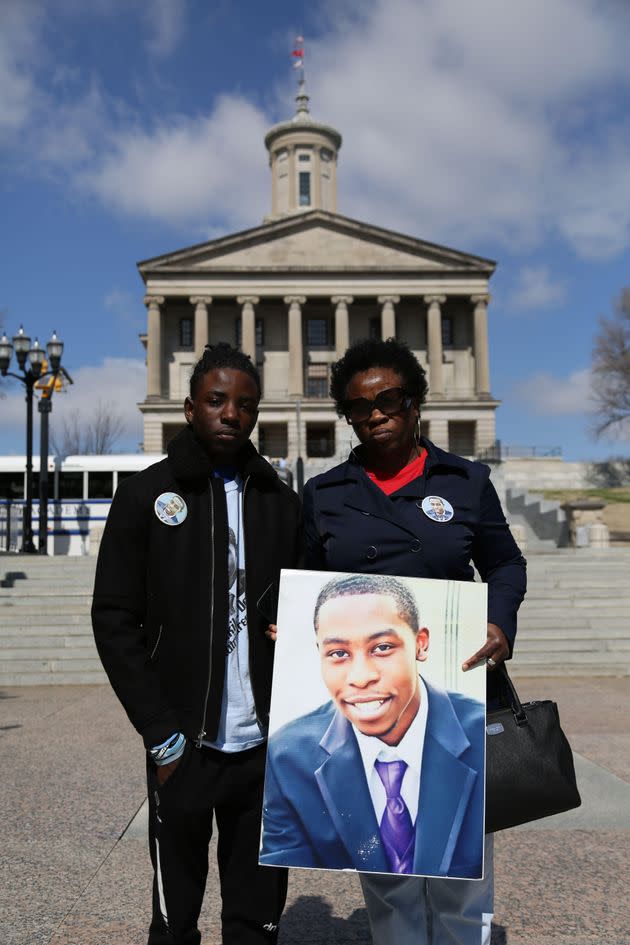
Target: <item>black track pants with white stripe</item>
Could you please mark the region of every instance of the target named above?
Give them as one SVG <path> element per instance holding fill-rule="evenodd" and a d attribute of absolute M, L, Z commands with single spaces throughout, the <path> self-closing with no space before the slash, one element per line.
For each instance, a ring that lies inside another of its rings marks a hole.
<path fill-rule="evenodd" d="M 218 864 L 220 877 L 222 938 L 224 945 L 276 945 L 280 917 L 286 900 L 287 870 L 258 866 L 258 857 L 265 757 L 265 746 L 233 754 L 223 753 L 207 748 L 198 749 L 189 745 L 173 775 L 159 788 L 153 765 L 148 766 L 150 852 L 155 872 L 153 888 L 153 916 L 147 945 L 199 945 L 201 939 L 197 924 L 205 890 L 208 868 L 208 847 L 212 833 L 212 818 L 215 813 L 218 829 Z"/>

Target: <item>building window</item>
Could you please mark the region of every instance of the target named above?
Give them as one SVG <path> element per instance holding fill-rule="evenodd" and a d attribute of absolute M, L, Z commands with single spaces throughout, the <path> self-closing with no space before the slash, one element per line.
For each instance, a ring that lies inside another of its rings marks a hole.
<path fill-rule="evenodd" d="M 258 430 L 259 452 L 263 455 L 273 459 L 277 459 L 286 458 L 288 451 L 287 423 L 260 423 Z"/>
<path fill-rule="evenodd" d="M 173 439 L 185 426 L 185 424 L 163 424 L 162 429 L 162 452 L 166 454 L 169 444 Z"/>
<path fill-rule="evenodd" d="M 381 340 L 381 320 L 380 316 L 375 316 L 369 318 L 369 338 L 372 340 Z"/>
<path fill-rule="evenodd" d="M 24 496 L 24 472 L 6 472 L 0 473 L 0 498 L 9 500 L 16 499 L 22 499 Z"/>
<path fill-rule="evenodd" d="M 63 500 L 70 499 L 83 499 L 83 472 L 60 472 L 59 476 L 58 497 Z"/>
<path fill-rule="evenodd" d="M 255 317 L 255 334 L 256 338 L 255 342 L 257 348 L 264 346 L 264 317 Z M 236 347 L 240 348 L 242 343 L 242 320 L 240 315 L 235 318 L 235 343 Z"/>
<path fill-rule="evenodd" d="M 299 173 L 299 206 L 311 206 L 311 176 L 309 172 L 300 172 Z"/>
<path fill-rule="evenodd" d="M 308 153 L 300 153 L 298 156 L 298 161 L 301 162 L 305 163 L 310 161 L 310 154 Z"/>
<path fill-rule="evenodd" d="M 306 388 L 306 396 L 310 398 L 325 399 L 329 397 L 330 380 L 329 379 L 329 365 L 325 363 L 311 364 L 307 365 Z"/>
<path fill-rule="evenodd" d="M 99 471 L 97 472 L 89 472 L 88 477 L 88 499 L 105 499 L 112 498 L 113 494 L 113 471 Z"/>
<path fill-rule="evenodd" d="M 193 322 L 192 318 L 186 317 L 179 320 L 179 339 L 180 347 L 193 347 Z"/>
<path fill-rule="evenodd" d="M 448 447 L 449 451 L 464 457 L 471 457 L 475 455 L 476 425 L 476 421 L 449 421 L 448 426 Z"/>
<path fill-rule="evenodd" d="M 335 452 L 335 425 L 328 423 L 306 423 L 306 435 L 307 457 L 312 458 L 319 458 L 332 457 Z"/>
<path fill-rule="evenodd" d="M 330 338 L 329 323 L 327 319 L 323 318 L 307 318 L 307 347 L 325 347 L 330 345 Z"/>
<path fill-rule="evenodd" d="M 453 344 L 453 321 L 451 317 L 447 316 L 442 316 L 441 323 L 442 345 L 444 347 L 451 347 Z"/>

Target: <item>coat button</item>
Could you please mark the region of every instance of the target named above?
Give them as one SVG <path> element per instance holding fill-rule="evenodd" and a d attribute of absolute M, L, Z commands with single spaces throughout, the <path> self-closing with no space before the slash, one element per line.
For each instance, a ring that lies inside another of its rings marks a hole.
<path fill-rule="evenodd" d="M 421 542 L 417 539 L 412 542 L 411 547 L 411 551 L 415 553 L 416 552 L 420 551 L 421 547 Z"/>
<path fill-rule="evenodd" d="M 377 550 L 375 546 L 369 546 L 366 553 L 366 558 L 370 560 L 376 558 L 377 554 Z"/>

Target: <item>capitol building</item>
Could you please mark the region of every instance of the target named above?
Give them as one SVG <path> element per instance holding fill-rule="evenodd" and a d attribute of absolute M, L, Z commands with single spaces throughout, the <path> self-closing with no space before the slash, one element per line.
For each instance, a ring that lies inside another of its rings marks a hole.
<path fill-rule="evenodd" d="M 143 261 L 137 265 L 146 286 L 147 330 L 142 336 L 147 358 L 147 393 L 142 404 L 145 452 L 162 453 L 183 423 L 183 406 L 191 370 L 206 344 L 224 340 L 241 347 L 257 365 L 264 385 L 259 420 L 253 438 L 263 455 L 292 464 L 301 454 L 309 476 L 348 456 L 349 426 L 337 418 L 328 394 L 330 365 L 358 339 L 397 337 L 408 344 L 427 371 L 430 393 L 422 415 L 422 432 L 442 447 L 464 456 L 476 456 L 494 444 L 496 400 L 490 389 L 487 319 L 488 283 L 496 266 L 493 261 L 347 217 L 337 212 L 337 167 L 343 138 L 335 128 L 313 119 L 303 81 L 299 86 L 294 117 L 271 127 L 265 137 L 271 177 L 270 213 L 259 226 Z"/>

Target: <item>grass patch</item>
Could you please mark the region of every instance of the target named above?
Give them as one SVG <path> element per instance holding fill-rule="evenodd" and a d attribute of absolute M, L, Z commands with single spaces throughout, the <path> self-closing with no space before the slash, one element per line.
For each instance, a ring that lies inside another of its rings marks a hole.
<path fill-rule="evenodd" d="M 599 488 L 564 490 L 532 490 L 542 495 L 547 499 L 558 501 L 563 503 L 581 499 L 601 499 L 609 504 L 626 503 L 630 503 L 630 487 L 621 487 L 617 488 Z"/>

